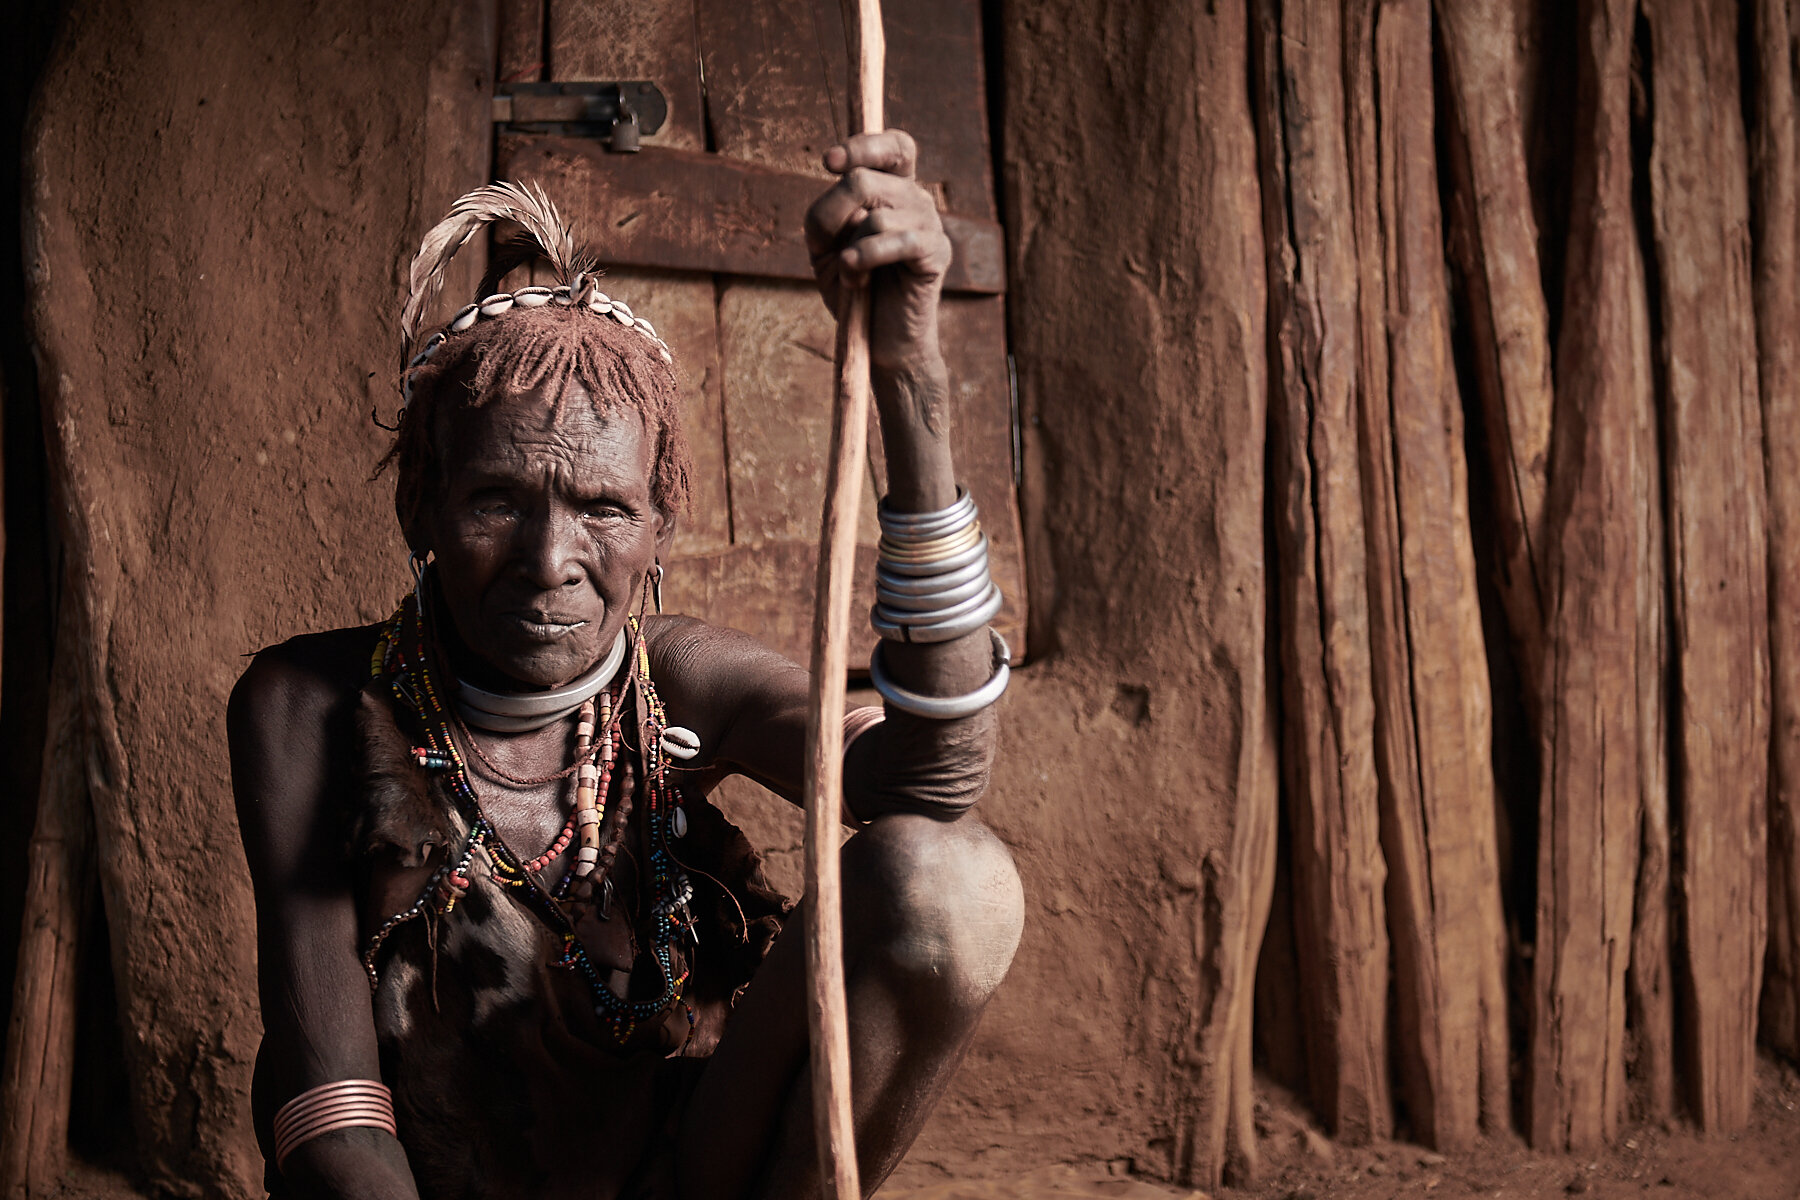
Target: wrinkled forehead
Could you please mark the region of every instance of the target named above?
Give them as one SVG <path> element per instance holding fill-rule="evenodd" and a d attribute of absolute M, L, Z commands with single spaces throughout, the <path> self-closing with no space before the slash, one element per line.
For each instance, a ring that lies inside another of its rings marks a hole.
<path fill-rule="evenodd" d="M 478 477 L 487 481 L 515 480 L 521 484 L 549 480 L 587 492 L 649 492 L 655 453 L 641 412 L 630 406 L 607 403 L 577 381 L 517 390 L 499 390 L 475 404 L 449 406 L 442 414 L 438 432 L 439 458 L 447 487 Z"/>

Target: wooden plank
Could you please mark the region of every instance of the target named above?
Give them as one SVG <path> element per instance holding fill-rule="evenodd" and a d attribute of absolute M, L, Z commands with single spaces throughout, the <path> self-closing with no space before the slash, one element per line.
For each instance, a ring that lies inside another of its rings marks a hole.
<path fill-rule="evenodd" d="M 997 216 L 988 133 L 981 5 L 967 0 L 908 0 L 907 5 L 893 5 L 886 19 L 890 61 L 889 125 L 913 132 L 919 144 L 918 178 L 940 193 L 950 211 L 992 218 Z"/>
<path fill-rule="evenodd" d="M 1765 491 L 1748 230 L 1747 159 L 1738 82 L 1736 5 L 1727 0 L 1645 0 L 1651 47 L 1651 212 L 1657 264 L 1662 336 L 1665 461 L 1674 640 L 1676 778 L 1680 912 L 1686 959 L 1680 966 L 1691 1106 L 1703 1130 L 1725 1132 L 1741 1130 L 1748 1121 L 1754 1087 L 1756 1021 L 1766 929 L 1766 797 L 1770 743 L 1767 579 L 1765 571 Z"/>
<path fill-rule="evenodd" d="M 1660 560 L 1661 545 L 1645 541 L 1646 484 L 1658 467 L 1639 431 L 1648 427 L 1652 404 L 1646 307 L 1631 208 L 1629 3 L 1601 1 L 1583 12 L 1569 242 L 1548 512 L 1535 543 L 1542 556 L 1544 635 L 1539 737 L 1541 769 L 1528 1131 L 1534 1147 L 1592 1151 L 1614 1138 L 1627 1114 L 1626 972 L 1633 932 L 1644 763 L 1640 613 L 1644 559 Z"/>
<path fill-rule="evenodd" d="M 498 0 L 496 70 L 498 83 L 538 82 L 546 78 L 547 60 L 545 34 L 546 0 Z"/>
<path fill-rule="evenodd" d="M 847 72 L 840 11 L 832 0 L 802 0 L 789 4 L 745 4 L 737 0 L 700 0 L 698 7 L 710 113 L 719 150 L 726 155 L 823 178 L 822 152 L 843 137 Z M 988 142 L 980 6 L 965 0 L 918 0 L 884 14 L 889 66 L 889 125 L 911 131 L 919 145 L 919 179 L 943 197 L 952 211 L 990 218 L 996 216 Z"/>
<path fill-rule="evenodd" d="M 1787 0 L 1756 0 L 1752 15 L 1756 65 L 1750 159 L 1757 199 L 1754 211 L 1754 287 L 1760 394 L 1768 478 L 1768 547 L 1773 769 L 1770 792 L 1770 924 L 1766 976 L 1761 997 L 1761 1038 L 1790 1059 L 1800 1058 L 1800 347 L 1795 331 L 1800 321 L 1800 301 L 1794 273 L 1800 266 L 1796 221 L 1800 219 L 1800 168 L 1796 158 L 1793 32 Z"/>
<path fill-rule="evenodd" d="M 1376 708 L 1376 745 L 1397 998 L 1409 1038 L 1400 1044 L 1400 1064 L 1410 1099 L 1428 1089 L 1431 1102 L 1412 1114 L 1419 1137 L 1442 1147 L 1469 1142 L 1483 1125 L 1502 1129 L 1509 1118 L 1503 927 L 1500 905 L 1486 663 L 1475 587 L 1459 397 L 1451 360 L 1434 147 L 1428 0 L 1356 0 L 1347 17 L 1346 80 L 1355 224 L 1360 263 L 1359 381 Z M 1436 1014 L 1436 1023 L 1406 1021 L 1408 1013 Z"/>
<path fill-rule="evenodd" d="M 721 285 L 718 308 L 734 544 L 755 546 L 771 542 L 816 540 L 823 495 L 823 470 L 830 427 L 830 398 L 834 388 L 832 357 L 836 325 L 811 286 L 772 281 L 738 280 Z M 858 528 L 859 543 L 872 546 L 878 540 L 871 482 Z"/>
<path fill-rule="evenodd" d="M 1389 960 L 1373 739 L 1365 551 L 1356 419 L 1356 250 L 1351 230 L 1339 217 L 1349 205 L 1350 180 L 1343 139 L 1342 35 L 1337 0 L 1278 4 L 1260 0 L 1253 7 L 1253 58 L 1263 184 L 1263 214 L 1273 346 L 1269 415 L 1271 520 L 1278 554 L 1278 643 L 1283 683 L 1283 754 L 1293 879 L 1293 921 L 1311 1096 L 1324 1125 L 1340 1138 L 1358 1143 L 1387 1137 L 1392 1124 L 1387 1047 Z"/>
<path fill-rule="evenodd" d="M 420 223 L 412 246 L 447 212 L 458 197 L 492 178 L 492 144 L 491 103 L 495 76 L 496 0 L 474 0 L 470 3 L 450 6 L 436 26 L 440 36 L 428 64 L 426 103 L 418 194 Z M 473 299 L 486 267 L 485 241 L 477 238 L 460 251 L 445 271 L 443 288 L 427 321 L 441 323 Z"/>
<path fill-rule="evenodd" d="M 0 1197 L 11 1200 L 52 1194 L 63 1187 L 74 1076 L 78 970 L 93 886 L 93 820 L 84 771 L 87 760 L 81 706 L 75 592 L 67 588 L 56 639 L 57 655 L 50 690 L 42 785 L 29 847 L 25 903 L 7 1038 L 4 1076 L 0 1076 Z"/>
<path fill-rule="evenodd" d="M 555 197 L 568 216 L 599 237 L 606 261 L 618 264 L 812 282 L 813 276 L 803 230 L 805 212 L 825 186 L 815 175 L 781 171 L 706 153 L 650 149 L 634 154 L 614 154 L 592 140 L 509 134 L 502 139 L 509 178 L 538 180 Z M 991 219 L 947 213 L 942 217 L 956 253 L 944 286 L 950 292 L 998 293 L 1005 287 L 1003 230 Z"/>
<path fill-rule="evenodd" d="M 668 118 L 657 134 L 644 136 L 644 145 L 700 151 L 705 149 L 705 111 L 694 34 L 695 17 L 692 4 L 670 0 L 549 0 L 546 30 L 548 78 L 558 81 L 648 80 L 656 83 L 668 102 Z"/>
<path fill-rule="evenodd" d="M 1548 479 L 1552 405 L 1548 315 L 1542 284 L 1520 109 L 1514 0 L 1436 0 L 1448 89 L 1455 205 L 1451 246 L 1460 265 L 1466 295 L 1474 383 L 1485 428 L 1500 556 L 1496 580 L 1506 611 L 1520 672 L 1527 681 L 1527 712 L 1537 710 L 1543 631 L 1540 530 Z"/>
<path fill-rule="evenodd" d="M 719 155 L 828 181 L 821 159 L 826 149 L 844 139 L 846 127 L 846 84 L 848 73 L 842 14 L 835 0 L 793 0 L 787 3 L 745 3 L 741 0 L 695 0 L 694 14 L 707 88 L 707 113 Z M 890 63 L 890 90 L 904 71 L 896 59 Z"/>

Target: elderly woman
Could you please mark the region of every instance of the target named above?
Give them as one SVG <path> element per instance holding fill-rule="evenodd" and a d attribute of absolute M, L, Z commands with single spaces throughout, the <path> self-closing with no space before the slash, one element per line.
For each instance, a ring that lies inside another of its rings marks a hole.
<path fill-rule="evenodd" d="M 519 220 L 563 284 L 489 297 L 413 350 L 395 448 L 396 512 L 414 557 L 416 588 L 387 623 L 300 637 L 259 654 L 233 693 L 228 722 L 240 825 L 257 895 L 264 1039 L 254 1085 L 255 1119 L 275 1196 L 795 1198 L 819 1194 L 808 1083 L 803 950 L 747 843 L 705 799 L 719 779 L 740 772 L 793 799 L 801 777 L 809 678 L 749 635 L 658 612 L 662 569 L 689 486 L 669 351 L 625 301 L 603 294 L 541 193 L 494 187 L 471 195 L 425 240 L 402 327 L 408 340 L 453 251 L 493 218 Z M 947 440 L 948 383 L 936 336 L 939 288 L 951 253 L 930 198 L 913 181 L 912 140 L 892 130 L 832 148 L 825 165 L 841 178 L 809 210 L 807 236 L 826 303 L 850 280 L 870 282 L 875 395 L 888 462 L 873 674 L 885 705 L 847 718 L 844 910 L 858 1156 L 869 1191 L 895 1167 L 943 1091 L 1018 943 L 1023 904 L 1009 854 L 968 812 L 987 782 L 1006 652 L 987 624 L 998 605 L 972 503 L 956 486 Z"/>

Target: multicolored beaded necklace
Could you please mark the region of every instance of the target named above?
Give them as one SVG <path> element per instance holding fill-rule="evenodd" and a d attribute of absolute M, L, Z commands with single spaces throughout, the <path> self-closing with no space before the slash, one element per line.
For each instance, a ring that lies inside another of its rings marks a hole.
<path fill-rule="evenodd" d="M 478 855 L 486 860 L 494 883 L 509 889 L 561 939 L 561 952 L 552 965 L 579 973 L 588 985 L 597 1013 L 618 1044 L 626 1044 L 638 1027 L 679 1002 L 690 971 L 676 961 L 671 948 L 680 934 L 698 940 L 692 911 L 693 885 L 670 852 L 669 842 L 681 820 L 680 797 L 668 774 L 661 743 L 667 717 L 650 677 L 649 655 L 635 617 L 628 619 L 631 669 L 613 697 L 611 689 L 602 692 L 602 714 L 596 722 L 593 700 L 583 706 L 576 760 L 579 782 L 577 810 L 547 853 L 527 862 L 505 844 L 482 809 L 433 675 L 428 635 L 414 596 L 408 595 L 386 624 L 371 659 L 371 677 L 387 680 L 397 707 L 415 717 L 422 741 L 412 754 L 419 766 L 443 773 L 452 798 L 470 830 L 459 853 L 445 859 L 411 907 L 387 919 L 369 942 L 362 959 L 373 989 L 380 985 L 376 959 L 381 946 L 397 927 L 428 912 L 447 917 L 471 885 L 471 873 Z M 588 862 L 604 805 L 627 698 L 636 690 L 649 848 L 647 890 L 654 899 L 645 943 L 657 964 L 661 986 L 656 996 L 634 1001 L 616 995 L 592 963 L 563 904 L 572 880 Z M 546 889 L 536 875 L 565 849 L 580 820 L 584 860 L 554 888 Z M 596 725 L 602 734 L 598 756 L 592 750 Z"/>

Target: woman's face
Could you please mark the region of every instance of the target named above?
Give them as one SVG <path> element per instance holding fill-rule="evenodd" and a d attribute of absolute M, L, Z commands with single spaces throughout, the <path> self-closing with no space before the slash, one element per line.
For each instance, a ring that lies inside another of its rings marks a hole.
<path fill-rule="evenodd" d="M 477 662 L 502 678 L 489 683 L 556 687 L 580 676 L 609 651 L 655 560 L 666 522 L 651 502 L 652 447 L 639 412 L 599 415 L 585 389 L 572 381 L 558 403 L 538 389 L 454 413 L 446 423 L 443 487 L 422 514 L 422 537 L 436 557 L 440 590 L 458 636 Z"/>

